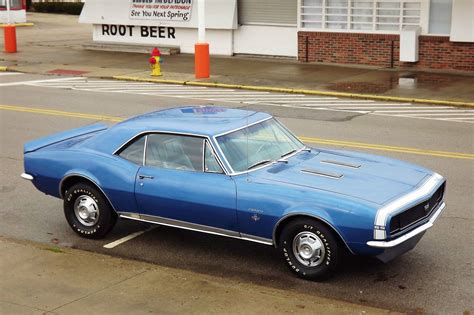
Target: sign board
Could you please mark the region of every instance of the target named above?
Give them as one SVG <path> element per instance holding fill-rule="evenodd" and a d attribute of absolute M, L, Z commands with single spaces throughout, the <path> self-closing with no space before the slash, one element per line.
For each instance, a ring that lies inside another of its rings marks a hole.
<path fill-rule="evenodd" d="M 131 37 L 154 38 L 158 38 L 175 39 L 176 37 L 175 33 L 176 29 L 174 27 L 154 26 L 145 26 L 123 25 L 117 25 L 101 24 L 101 36 L 112 36 Z"/>
<path fill-rule="evenodd" d="M 193 0 L 131 0 L 131 4 L 129 14 L 129 19 L 144 20 L 155 20 L 188 22 L 191 18 L 191 13 L 193 4 Z"/>

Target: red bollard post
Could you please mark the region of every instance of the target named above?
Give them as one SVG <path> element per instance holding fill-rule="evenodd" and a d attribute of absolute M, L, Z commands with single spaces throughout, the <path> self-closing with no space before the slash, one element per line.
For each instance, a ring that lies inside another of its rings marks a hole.
<path fill-rule="evenodd" d="M 210 65 L 209 48 L 209 44 L 207 43 L 198 43 L 196 44 L 195 45 L 195 77 L 199 79 L 200 78 L 209 78 L 210 76 Z"/>
<path fill-rule="evenodd" d="M 12 25 L 7 25 L 5 26 L 4 27 L 4 51 L 7 53 L 13 53 L 17 52 L 16 31 L 16 26 Z"/>

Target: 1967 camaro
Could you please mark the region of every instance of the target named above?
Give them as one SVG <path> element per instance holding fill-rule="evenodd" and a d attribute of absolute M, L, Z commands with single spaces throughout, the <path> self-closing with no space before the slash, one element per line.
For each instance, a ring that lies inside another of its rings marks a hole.
<path fill-rule="evenodd" d="M 132 118 L 111 127 L 97 124 L 67 131 L 26 143 L 24 147 L 24 178 L 32 181 L 36 188 L 46 194 L 63 199 L 65 216 L 72 229 L 81 236 L 89 238 L 102 238 L 111 230 L 119 217 L 159 224 L 273 245 L 278 248 L 290 269 L 301 277 L 319 280 L 326 278 L 333 272 L 340 258 L 340 250 L 346 248 L 354 254 L 375 256 L 384 261 L 388 261 L 412 249 L 444 210 L 445 179 L 440 175 L 422 167 L 380 156 L 344 151 L 307 147 L 278 121 L 266 113 L 216 107 L 197 106 L 177 108 L 153 112 Z"/>

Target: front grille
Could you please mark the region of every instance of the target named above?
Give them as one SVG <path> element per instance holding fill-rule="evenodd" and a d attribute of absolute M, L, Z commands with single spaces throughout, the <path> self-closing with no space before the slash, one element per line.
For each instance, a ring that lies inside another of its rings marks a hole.
<path fill-rule="evenodd" d="M 444 182 L 433 195 L 427 200 L 403 212 L 392 217 L 390 224 L 390 234 L 392 237 L 397 235 L 405 231 L 410 227 L 421 221 L 430 217 L 433 212 L 438 206 L 443 199 L 444 192 L 445 188 Z"/>

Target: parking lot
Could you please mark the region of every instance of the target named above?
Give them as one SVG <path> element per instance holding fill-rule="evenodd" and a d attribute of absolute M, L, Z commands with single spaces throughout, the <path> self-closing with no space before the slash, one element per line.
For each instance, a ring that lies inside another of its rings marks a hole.
<path fill-rule="evenodd" d="M 447 106 L 423 106 L 410 104 L 266 93 L 123 82 L 118 81 L 9 73 L 0 76 L 1 104 L 2 187 L 1 191 L 0 228 L 4 236 L 81 249 L 150 262 L 159 265 L 250 283 L 401 311 L 435 313 L 460 313 L 473 308 L 473 218 L 474 172 L 474 110 Z M 63 216 L 61 200 L 42 195 L 28 182 L 22 180 L 19 175 L 22 171 L 22 147 L 24 142 L 48 134 L 100 121 L 111 124 L 133 115 L 157 109 L 190 104 L 206 104 L 249 108 L 274 114 L 310 146 L 345 148 L 389 156 L 413 162 L 435 170 L 448 179 L 447 202 L 448 208 L 434 228 L 427 233 L 415 250 L 386 265 L 370 259 L 346 256 L 336 277 L 325 283 L 304 281 L 294 277 L 280 260 L 279 254 L 272 247 L 167 227 L 121 220 L 105 240 L 93 241 L 80 238 L 70 230 Z"/>

